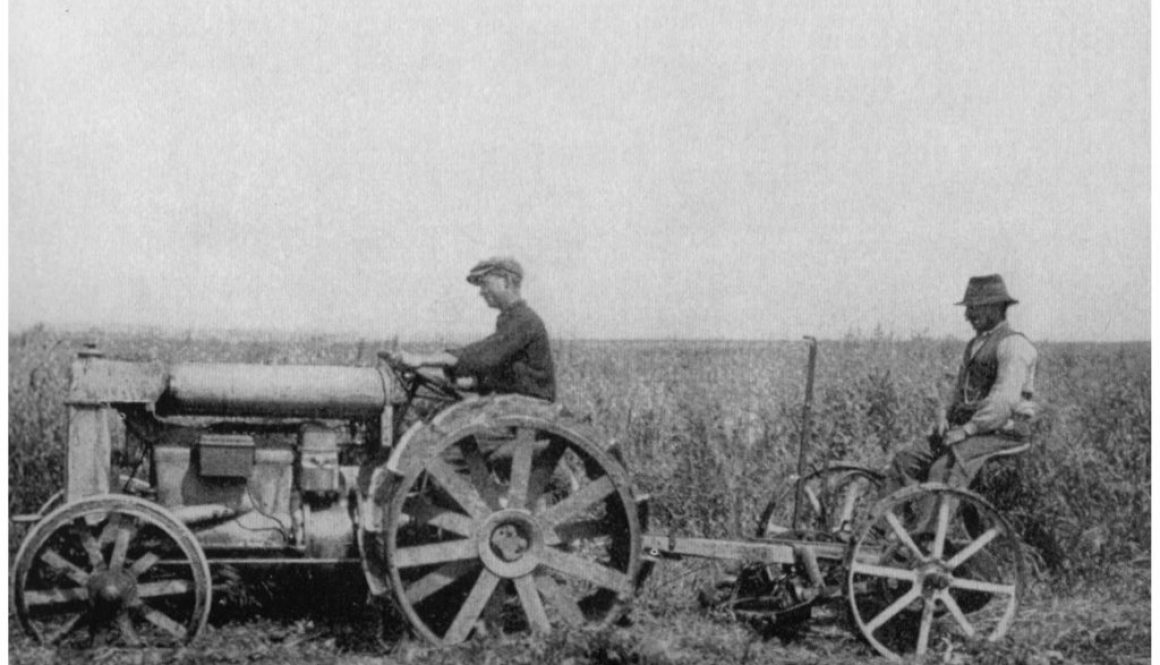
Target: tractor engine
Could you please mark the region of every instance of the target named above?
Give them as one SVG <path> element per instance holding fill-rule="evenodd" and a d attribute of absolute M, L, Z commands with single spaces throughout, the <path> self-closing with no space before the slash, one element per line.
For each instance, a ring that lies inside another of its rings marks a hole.
<path fill-rule="evenodd" d="M 247 551 L 291 550 L 316 561 L 357 558 L 358 480 L 360 465 L 389 447 L 392 430 L 390 395 L 392 378 L 374 368 L 349 367 L 180 364 L 167 367 L 107 360 L 89 355 L 74 364 L 70 403 L 70 459 L 68 485 L 69 500 L 112 491 L 137 491 L 165 507 L 196 532 L 205 549 L 227 550 L 243 557 Z M 123 450 L 115 451 L 107 414 L 118 412 L 124 421 Z M 109 458 L 122 460 L 111 469 Z"/>
<path fill-rule="evenodd" d="M 219 422 L 202 425 L 169 427 L 153 449 L 153 470 L 157 501 L 196 528 L 204 546 L 236 549 L 292 547 L 315 559 L 341 559 L 355 556 L 357 453 L 352 449 L 362 443 L 353 438 L 347 423 L 311 421 L 300 423 Z"/>

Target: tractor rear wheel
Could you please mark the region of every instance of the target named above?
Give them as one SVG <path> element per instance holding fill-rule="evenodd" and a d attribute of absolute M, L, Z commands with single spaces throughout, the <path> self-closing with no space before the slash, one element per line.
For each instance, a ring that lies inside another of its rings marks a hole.
<path fill-rule="evenodd" d="M 604 625 L 618 618 L 632 594 L 640 565 L 640 525 L 628 475 L 612 455 L 600 446 L 595 432 L 568 417 L 560 406 L 513 395 L 466 401 L 444 411 L 409 443 L 397 465 L 383 527 L 391 585 L 396 601 L 416 633 L 433 642 L 453 645 L 474 635 L 528 631 L 547 632 L 562 626 Z"/>

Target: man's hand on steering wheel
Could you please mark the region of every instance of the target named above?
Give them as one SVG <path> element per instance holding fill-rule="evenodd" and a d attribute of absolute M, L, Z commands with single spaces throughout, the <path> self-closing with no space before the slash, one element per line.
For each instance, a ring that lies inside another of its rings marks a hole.
<path fill-rule="evenodd" d="M 424 396 L 437 399 L 458 401 L 462 398 L 453 382 L 444 376 L 421 371 L 421 367 L 428 366 L 427 359 L 424 355 L 401 350 L 381 351 L 377 354 L 385 361 L 409 394 L 417 394 L 418 389 L 425 388 L 429 394 Z"/>
<path fill-rule="evenodd" d="M 402 349 L 389 351 L 381 351 L 378 353 L 379 357 L 385 360 L 394 369 L 403 369 L 412 370 L 416 369 L 422 365 L 422 358 L 418 355 Z"/>

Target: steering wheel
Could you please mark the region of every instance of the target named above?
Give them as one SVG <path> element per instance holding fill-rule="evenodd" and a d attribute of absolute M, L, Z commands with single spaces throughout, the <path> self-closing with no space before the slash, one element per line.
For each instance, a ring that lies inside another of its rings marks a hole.
<path fill-rule="evenodd" d="M 438 401 L 449 402 L 456 402 L 464 399 L 455 384 L 443 376 L 423 371 L 419 368 L 413 368 L 394 361 L 387 354 L 379 354 L 388 366 L 408 396 L 408 402 L 417 397 Z"/>

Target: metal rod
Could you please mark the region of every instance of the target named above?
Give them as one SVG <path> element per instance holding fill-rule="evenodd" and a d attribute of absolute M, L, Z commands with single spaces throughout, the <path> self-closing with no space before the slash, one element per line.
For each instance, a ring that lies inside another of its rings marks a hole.
<path fill-rule="evenodd" d="M 817 354 L 817 339 L 811 336 L 803 337 L 809 344 L 805 398 L 802 413 L 802 421 L 797 471 L 797 477 L 795 482 L 794 503 L 791 526 L 794 531 L 798 530 L 802 488 L 805 474 L 810 440 L 810 428 Z"/>
<path fill-rule="evenodd" d="M 668 559 L 697 558 L 724 561 L 741 561 L 786 564 L 794 564 L 806 557 L 812 558 L 816 569 L 815 573 L 820 577 L 820 570 L 817 566 L 817 561 L 842 562 L 848 555 L 849 547 L 846 543 L 799 540 L 776 537 L 759 541 L 747 540 L 723 540 L 706 538 L 678 537 L 665 534 L 647 533 L 642 536 L 642 553 L 647 557 Z M 855 561 L 867 563 L 877 562 L 884 553 L 875 546 L 863 544 L 858 550 Z"/>
<path fill-rule="evenodd" d="M 360 564 L 361 560 L 357 558 L 333 558 L 323 559 L 301 558 L 215 558 L 209 557 L 208 560 L 211 565 L 277 565 L 289 564 L 300 565 L 319 565 Z"/>
<path fill-rule="evenodd" d="M 219 557 L 207 556 L 207 560 L 210 565 L 263 565 L 263 566 L 288 564 L 297 565 L 361 565 L 361 558 L 333 558 L 319 559 L 299 557 L 264 557 L 260 558 L 254 557 Z M 162 559 L 153 564 L 159 566 L 189 566 L 189 560 L 181 558 Z"/>

